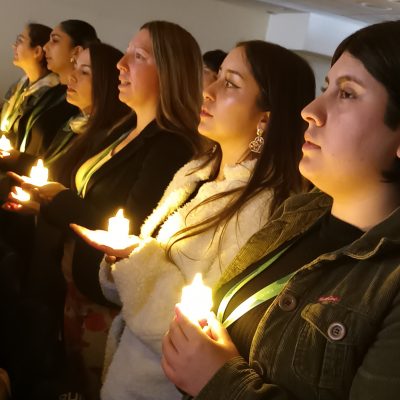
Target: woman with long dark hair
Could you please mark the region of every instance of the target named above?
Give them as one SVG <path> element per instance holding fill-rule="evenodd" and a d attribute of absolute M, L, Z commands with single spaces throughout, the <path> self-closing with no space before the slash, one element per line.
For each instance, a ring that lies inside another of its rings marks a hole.
<path fill-rule="evenodd" d="M 163 369 L 172 382 L 196 399 L 285 399 L 289 400 L 338 399 L 397 399 L 400 388 L 400 371 L 397 367 L 400 355 L 400 190 L 400 41 L 400 20 L 368 26 L 356 32 L 343 41 L 335 51 L 324 91 L 320 96 L 304 108 L 301 115 L 308 124 L 300 167 L 300 172 L 321 190 L 289 198 L 261 231 L 252 237 L 227 269 L 226 273 L 216 285 L 214 299 L 217 318 L 210 315 L 207 330 L 191 322 L 179 307 L 163 343 Z"/>
<path fill-rule="evenodd" d="M 158 206 L 142 227 L 140 237 L 131 238 L 137 243 L 126 249 L 113 249 L 106 243 L 100 246 L 109 256 L 128 257 L 110 266 L 103 262 L 100 277 L 104 292 L 110 300 L 122 303 L 122 312 L 114 321 L 109 338 L 109 344 L 105 363 L 106 375 L 102 393 L 104 399 L 126 399 L 137 396 L 146 399 L 171 399 L 179 397 L 179 393 L 163 376 L 160 366 L 161 340 L 180 295 L 182 286 L 191 281 L 196 273 L 201 272 L 208 285 L 216 282 L 232 259 L 249 238 L 267 222 L 271 213 L 289 194 L 303 190 L 306 186 L 298 171 L 305 125 L 300 116 L 300 110 L 314 97 L 315 85 L 313 72 L 307 63 L 297 55 L 279 46 L 260 41 L 242 42 L 228 54 L 221 66 L 218 79 L 205 89 L 199 131 L 212 141 L 211 149 L 204 155 L 191 161 L 175 175 Z M 93 235 L 85 230 L 75 228 L 90 240 Z"/>
<path fill-rule="evenodd" d="M 194 38 L 178 25 L 163 21 L 154 21 L 144 25 L 131 41 L 126 53 L 117 64 L 119 71 L 119 99 L 132 109 L 135 117 L 123 121 L 108 134 L 100 149 L 93 151 L 86 160 L 78 165 L 69 189 L 56 181 L 34 190 L 41 202 L 41 216 L 65 237 L 61 264 L 68 286 L 68 296 L 77 300 L 75 304 L 81 323 L 80 334 L 85 335 L 84 327 L 89 327 L 91 341 L 94 335 L 106 337 L 112 310 L 102 294 L 98 281 L 98 271 L 102 253 L 89 247 L 85 243 L 70 236 L 69 223 L 75 222 L 98 228 L 106 228 L 108 220 L 119 208 L 123 208 L 132 221 L 131 232 L 136 233 L 146 217 L 156 205 L 176 171 L 201 149 L 202 140 L 197 131 L 201 102 L 201 77 L 202 69 L 200 48 Z M 60 312 L 60 286 L 63 282 L 53 285 L 47 281 L 46 262 L 38 262 L 28 281 L 29 291 L 33 297 L 50 308 L 56 303 Z M 80 388 L 88 398 L 96 397 L 100 378 L 99 373 L 104 352 L 104 340 L 96 343 L 95 357 L 87 358 L 84 346 L 80 348 L 79 361 L 83 368 L 85 381 Z M 102 321 L 101 328 L 96 332 L 91 329 L 90 321 L 97 319 Z"/>

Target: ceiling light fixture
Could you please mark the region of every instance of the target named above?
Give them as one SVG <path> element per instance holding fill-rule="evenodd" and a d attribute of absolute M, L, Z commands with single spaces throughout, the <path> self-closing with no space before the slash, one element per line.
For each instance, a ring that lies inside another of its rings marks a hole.
<path fill-rule="evenodd" d="M 393 7 L 383 6 L 377 4 L 366 2 L 360 2 L 359 4 L 363 7 L 364 7 L 376 10 L 383 11 L 391 11 Z"/>

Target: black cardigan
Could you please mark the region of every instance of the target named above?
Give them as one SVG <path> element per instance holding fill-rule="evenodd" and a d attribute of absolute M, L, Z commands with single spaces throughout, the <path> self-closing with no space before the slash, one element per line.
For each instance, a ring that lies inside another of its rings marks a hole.
<path fill-rule="evenodd" d="M 138 234 L 140 226 L 157 204 L 176 171 L 192 157 L 193 151 L 189 141 L 182 136 L 162 129 L 153 121 L 132 141 L 94 173 L 88 184 L 84 200 L 72 189 L 60 192 L 49 205 L 43 207 L 41 213 L 46 222 L 58 228 L 60 234 L 71 234 L 69 223 L 76 223 L 92 229 L 107 229 L 107 221 L 119 208 L 123 208 L 127 217 L 131 222 L 131 233 Z M 99 264 L 104 254 L 92 248 L 77 236 L 72 268 L 74 281 L 79 290 L 95 301 L 101 304 L 107 303 L 102 294 L 98 278 Z M 40 251 L 41 243 L 45 243 L 48 238 L 40 234 L 37 238 L 37 247 L 31 271 L 30 283 L 37 286 L 33 291 L 40 289 L 54 294 L 54 287 L 51 283 L 51 276 L 62 271 L 55 272 L 54 266 L 48 266 L 46 262 L 46 254 Z M 116 137 L 109 137 L 108 142 L 112 142 Z M 60 277 L 55 277 L 55 281 L 59 281 Z"/>

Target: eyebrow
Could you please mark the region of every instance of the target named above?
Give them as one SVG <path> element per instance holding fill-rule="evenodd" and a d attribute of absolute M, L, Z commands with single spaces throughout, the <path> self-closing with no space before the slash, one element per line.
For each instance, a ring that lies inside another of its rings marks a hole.
<path fill-rule="evenodd" d="M 227 69 L 226 72 L 229 73 L 239 76 L 240 78 L 244 80 L 244 77 L 237 71 L 229 69 Z"/>
<path fill-rule="evenodd" d="M 341 84 L 345 82 L 353 82 L 362 87 L 364 87 L 364 84 L 357 78 L 353 76 L 349 75 L 345 75 L 336 79 L 336 83 L 339 84 Z M 325 78 L 325 82 L 329 84 L 329 79 L 327 75 Z"/>
<path fill-rule="evenodd" d="M 141 50 L 145 52 L 149 55 L 153 55 L 152 54 L 151 50 L 140 46 L 130 45 L 128 46 L 128 50 L 137 49 Z"/>

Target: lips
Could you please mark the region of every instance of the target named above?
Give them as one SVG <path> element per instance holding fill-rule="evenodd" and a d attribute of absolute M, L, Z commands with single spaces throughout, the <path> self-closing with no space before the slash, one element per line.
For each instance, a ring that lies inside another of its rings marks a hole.
<path fill-rule="evenodd" d="M 208 111 L 206 108 L 202 107 L 201 109 L 200 116 L 203 117 L 212 117 L 214 116 L 210 113 Z"/>
<path fill-rule="evenodd" d="M 305 142 L 302 147 L 303 152 L 304 151 L 311 150 L 321 149 L 321 147 L 315 143 L 309 132 L 307 131 L 304 136 Z"/>

